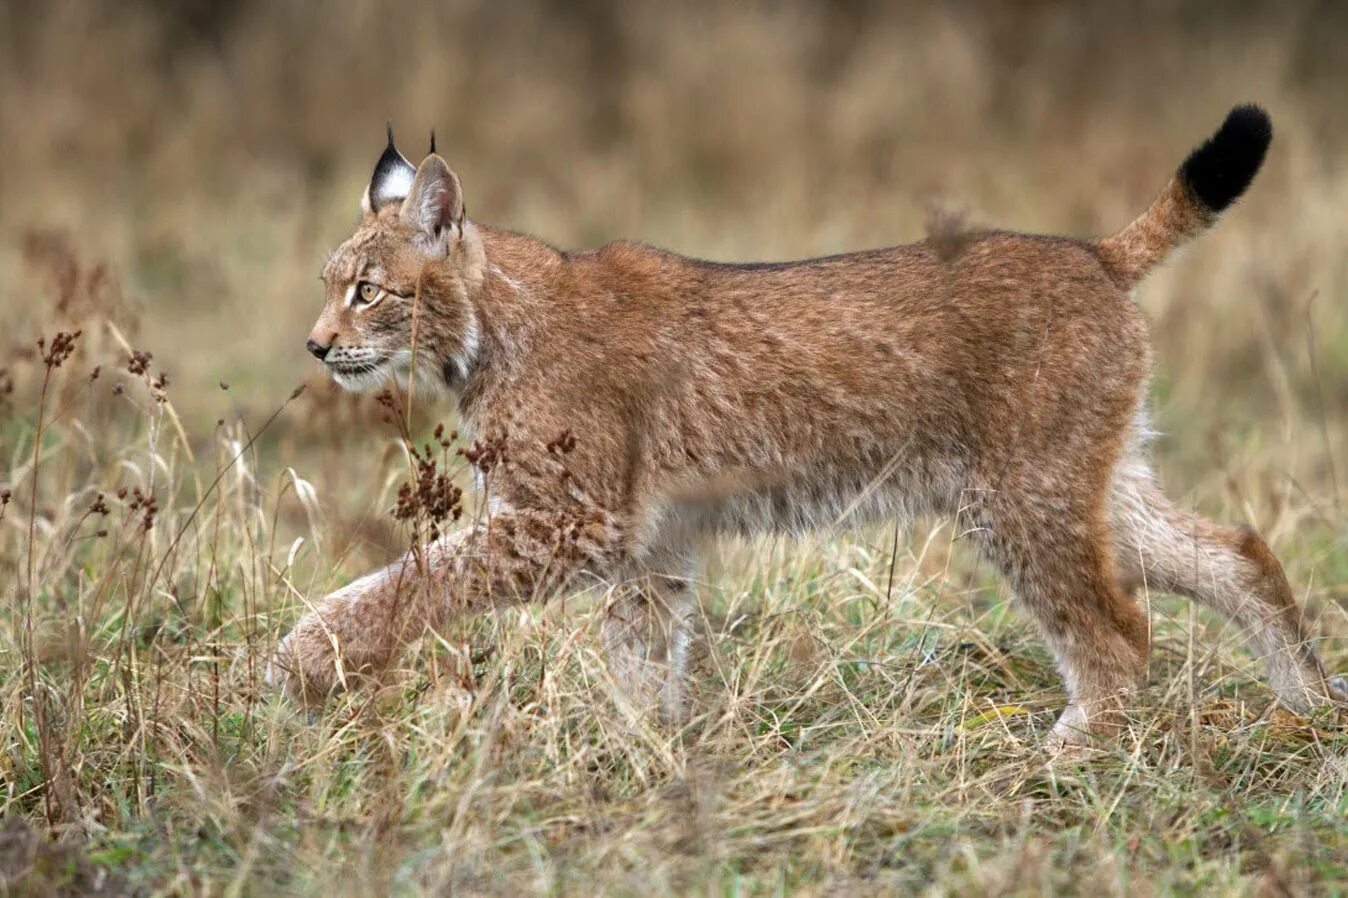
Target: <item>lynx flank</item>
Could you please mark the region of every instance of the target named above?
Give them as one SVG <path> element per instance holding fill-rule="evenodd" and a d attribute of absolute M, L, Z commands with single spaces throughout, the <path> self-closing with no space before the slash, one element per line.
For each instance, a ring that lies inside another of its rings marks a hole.
<path fill-rule="evenodd" d="M 1005 576 L 1051 646 L 1067 684 L 1068 703 L 1049 738 L 1051 750 L 1115 733 L 1144 670 L 1149 626 L 1136 595 L 1143 589 L 1186 595 L 1235 621 L 1264 661 L 1277 699 L 1298 712 L 1348 695 L 1342 679 L 1328 679 L 1281 567 L 1254 529 L 1218 525 L 1171 505 L 1156 485 L 1144 455 L 1146 390 L 1151 364 L 1146 321 L 1129 292 L 1178 246 L 1208 228 L 1246 189 L 1264 159 L 1272 129 L 1263 109 L 1242 105 L 1186 160 L 1144 215 L 1111 237 L 1088 240 L 993 231 L 937 236 L 912 245 L 796 262 L 740 265 L 704 262 L 626 241 L 580 254 L 467 220 L 459 180 L 434 151 L 414 167 L 388 142 L 362 201 L 363 220 L 322 271 L 328 297 L 306 346 L 345 388 L 367 390 L 392 378 L 451 393 L 475 439 L 508 444 L 509 461 L 492 471 L 487 516 L 409 559 L 356 581 L 322 600 L 281 644 L 272 674 L 300 701 L 312 701 L 388 666 L 410 640 L 458 615 L 599 583 L 618 584 L 602 630 L 612 670 L 637 702 L 677 719 L 684 712 L 686 667 L 698 630 L 689 583 L 703 539 L 719 534 L 787 533 L 925 514 L 949 515 Z M 572 452 L 555 452 L 555 439 L 570 428 L 579 435 Z"/>

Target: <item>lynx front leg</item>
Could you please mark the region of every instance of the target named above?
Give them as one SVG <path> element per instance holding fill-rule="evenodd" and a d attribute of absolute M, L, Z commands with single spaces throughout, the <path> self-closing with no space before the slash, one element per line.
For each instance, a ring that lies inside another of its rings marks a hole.
<path fill-rule="evenodd" d="M 323 599 L 281 643 L 267 679 L 304 703 L 311 703 L 387 668 L 404 646 L 430 628 L 438 628 L 455 615 L 472 613 L 497 605 L 542 598 L 564 588 L 583 572 L 605 577 L 623 552 L 620 529 L 609 515 L 597 512 L 577 513 L 510 509 L 498 511 L 480 525 L 451 535 L 429 547 L 420 561 L 412 556 L 357 581 Z"/>
<path fill-rule="evenodd" d="M 270 685 L 283 687 L 291 697 L 305 704 L 320 703 L 329 693 L 354 686 L 357 681 L 385 669 L 399 649 L 415 637 L 450 607 L 446 579 L 450 558 L 468 548 L 474 534 L 465 530 L 428 547 L 421 564 L 411 555 L 379 571 L 358 579 L 320 600 L 282 641 L 266 676 Z"/>
<path fill-rule="evenodd" d="M 690 585 L 685 579 L 649 573 L 634 584 L 625 585 L 619 595 L 605 612 L 602 628 L 602 639 L 610 670 L 627 701 L 641 714 L 655 708 L 669 722 L 681 722 L 687 715 L 688 668 L 696 639 L 696 608 Z"/>

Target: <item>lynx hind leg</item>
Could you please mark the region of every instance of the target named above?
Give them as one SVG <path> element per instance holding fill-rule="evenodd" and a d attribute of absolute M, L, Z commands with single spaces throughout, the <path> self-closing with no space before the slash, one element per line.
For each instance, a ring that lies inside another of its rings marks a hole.
<path fill-rule="evenodd" d="M 1132 463 L 1122 466 L 1116 474 L 1111 503 L 1111 513 L 1118 567 L 1128 586 L 1187 596 L 1237 624 L 1267 668 L 1271 688 L 1283 705 L 1302 713 L 1331 698 L 1348 701 L 1348 685 L 1339 677 L 1327 679 L 1309 629 L 1281 567 L 1261 537 L 1250 527 L 1226 527 L 1178 509 L 1162 495 L 1144 464 Z"/>
<path fill-rule="evenodd" d="M 1148 635 L 1145 616 L 1118 582 L 1106 536 L 1107 530 L 1090 501 L 1048 502 L 1031 498 L 1012 503 L 1004 492 L 997 511 L 989 516 L 982 539 L 1048 640 L 1067 685 L 1068 703 L 1045 744 L 1051 753 L 1088 743 L 1092 736 L 1112 736 L 1122 726 L 1130 695 L 1137 689 L 1145 666 Z"/>
<path fill-rule="evenodd" d="M 689 667 L 697 636 L 696 607 L 691 587 L 687 581 L 662 575 L 648 574 L 634 582 L 622 586 L 604 613 L 601 636 L 611 674 L 620 690 L 623 703 L 642 716 L 653 711 L 668 723 L 679 723 L 687 719 Z"/>

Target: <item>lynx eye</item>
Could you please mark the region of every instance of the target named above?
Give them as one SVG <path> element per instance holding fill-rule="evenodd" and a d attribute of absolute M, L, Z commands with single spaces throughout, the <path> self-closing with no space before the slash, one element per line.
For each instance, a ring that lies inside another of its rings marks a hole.
<path fill-rule="evenodd" d="M 375 301 L 383 291 L 376 285 L 367 281 L 363 281 L 357 284 L 355 299 L 358 304 L 367 305 Z"/>

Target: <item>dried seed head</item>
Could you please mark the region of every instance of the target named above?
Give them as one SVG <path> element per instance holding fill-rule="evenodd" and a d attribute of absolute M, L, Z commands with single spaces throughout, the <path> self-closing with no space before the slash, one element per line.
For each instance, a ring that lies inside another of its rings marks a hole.
<path fill-rule="evenodd" d="M 502 434 L 495 436 L 491 436 L 479 441 L 474 441 L 473 445 L 466 449 L 460 449 L 457 454 L 462 455 L 468 462 L 476 467 L 484 474 L 488 474 L 495 467 L 509 465 L 509 455 L 507 437 Z"/>
<path fill-rule="evenodd" d="M 59 331 L 52 339 L 49 347 L 46 343 L 45 338 L 38 338 L 37 345 L 46 369 L 54 370 L 60 367 L 74 352 L 76 342 L 82 334 L 82 329 L 72 332 Z"/>
<path fill-rule="evenodd" d="M 146 494 L 142 498 L 140 508 L 142 514 L 141 519 L 141 528 L 143 532 L 148 532 L 153 528 L 158 511 L 157 501 L 154 496 Z"/>
<path fill-rule="evenodd" d="M 450 481 L 449 473 L 440 471 L 429 444 L 422 450 L 409 447 L 414 463 L 414 478 L 400 486 L 393 514 L 395 519 L 424 525 L 431 540 L 438 539 L 445 522 L 458 521 L 462 513 L 462 491 Z"/>
<path fill-rule="evenodd" d="M 127 364 L 127 369 L 131 374 L 144 377 L 148 375 L 149 367 L 153 357 L 151 353 L 138 350 L 133 350 Z"/>

